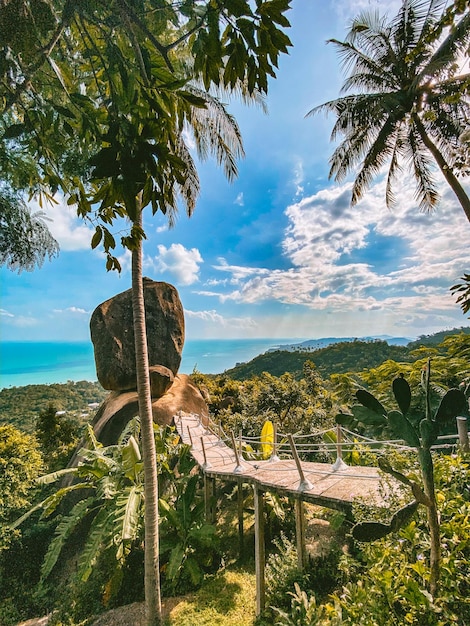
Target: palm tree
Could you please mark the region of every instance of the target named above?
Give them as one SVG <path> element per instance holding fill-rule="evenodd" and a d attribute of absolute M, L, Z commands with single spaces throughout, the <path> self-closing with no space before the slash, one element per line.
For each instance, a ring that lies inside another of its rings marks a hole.
<path fill-rule="evenodd" d="M 462 146 L 460 138 L 468 127 L 470 112 L 467 95 L 470 74 L 458 74 L 460 55 L 465 52 L 470 40 L 470 10 L 466 9 L 459 21 L 442 36 L 445 23 L 445 0 L 405 0 L 395 19 L 389 21 L 374 11 L 363 12 L 353 21 L 345 41 L 329 40 L 337 47 L 344 69 L 349 72 L 342 88 L 343 96 L 314 108 L 306 115 L 313 115 L 320 111 L 333 112 L 337 118 L 331 136 L 332 140 L 342 139 L 330 158 L 330 177 L 340 182 L 358 165 L 352 192 L 352 204 L 357 203 L 371 185 L 373 179 L 388 162 L 386 201 L 389 208 L 395 203 L 393 184 L 401 170 L 403 160 L 410 162 L 417 184 L 417 196 L 421 209 L 431 210 L 438 204 L 439 196 L 432 172 L 432 158 L 457 197 L 470 222 L 470 199 L 457 178 L 458 164 L 453 162 Z"/>
<path fill-rule="evenodd" d="M 145 487 L 145 580 L 146 622 L 149 626 L 161 623 L 162 617 L 159 566 L 159 548 L 158 479 L 153 430 L 153 417 L 149 373 L 142 266 L 143 262 L 142 229 L 143 194 L 138 194 L 133 229 L 136 236 L 132 252 L 132 300 L 139 413 L 141 421 Z M 236 159 L 243 154 L 240 131 L 235 120 L 218 100 L 207 93 L 192 87 L 191 91 L 198 100 L 198 107 L 183 106 L 173 120 L 174 141 L 170 150 L 181 160 L 183 176 L 180 180 L 171 176 L 162 179 L 164 185 L 158 200 L 168 219 L 169 225 L 173 224 L 178 205 L 176 192 L 182 197 L 188 216 L 193 213 L 199 189 L 199 180 L 195 163 L 184 140 L 183 130 L 192 130 L 199 156 L 203 158 L 210 154 L 215 154 L 218 163 L 223 165 L 227 177 L 231 181 L 237 174 Z M 127 206 L 128 214 L 132 214 L 134 207 Z M 166 183 L 171 183 L 171 189 L 166 188 Z"/>

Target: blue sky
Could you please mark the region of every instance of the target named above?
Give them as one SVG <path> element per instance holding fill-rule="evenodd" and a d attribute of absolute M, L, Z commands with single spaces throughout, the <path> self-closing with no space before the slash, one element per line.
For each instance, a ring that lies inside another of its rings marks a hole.
<path fill-rule="evenodd" d="M 421 213 L 414 198 L 414 184 L 405 173 L 397 189 L 398 204 L 392 213 L 385 207 L 383 179 L 378 178 L 365 198 L 354 209 L 349 206 L 351 181 L 339 185 L 327 179 L 328 159 L 333 147 L 329 140 L 333 119 L 322 116 L 304 118 L 309 109 L 338 95 L 343 76 L 333 47 L 325 42 L 330 37 L 343 38 L 350 19 L 363 7 L 376 7 L 393 15 L 400 2 L 380 0 L 293 0 L 290 35 L 295 47 L 281 61 L 277 79 L 270 84 L 267 116 L 261 109 L 234 102 L 230 107 L 242 130 L 246 156 L 239 164 L 239 178 L 230 185 L 212 162 L 204 163 L 200 169 L 201 195 L 191 220 L 182 213 L 170 231 L 162 215 L 146 216 L 145 275 L 176 285 L 185 310 L 186 338 L 307 338 L 375 335 L 414 336 L 469 324 L 448 288 L 469 268 L 470 225 L 450 190 L 442 183 L 442 202 L 434 214 Z M 96 305 L 131 286 L 129 259 L 121 250 L 123 273 L 106 273 L 104 254 L 90 249 L 91 230 L 61 203 L 47 209 L 51 230 L 62 247 L 59 258 L 30 273 L 16 274 L 1 268 L 0 340 L 89 340 L 89 318 Z"/>

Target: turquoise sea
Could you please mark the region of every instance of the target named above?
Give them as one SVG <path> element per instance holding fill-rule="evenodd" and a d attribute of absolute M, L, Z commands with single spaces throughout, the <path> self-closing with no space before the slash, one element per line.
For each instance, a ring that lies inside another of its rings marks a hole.
<path fill-rule="evenodd" d="M 0 388 L 36 384 L 48 384 L 84 380 L 97 381 L 94 359 L 93 347 L 91 342 L 0 342 Z M 238 363 L 248 361 L 272 348 L 301 340 L 285 339 L 234 339 L 186 340 L 179 372 L 189 374 L 195 369 L 203 373 L 220 373 L 233 367 Z"/>

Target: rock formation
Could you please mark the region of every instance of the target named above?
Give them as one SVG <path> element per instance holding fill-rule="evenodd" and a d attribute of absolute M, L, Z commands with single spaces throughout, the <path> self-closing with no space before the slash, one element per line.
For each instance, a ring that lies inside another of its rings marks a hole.
<path fill-rule="evenodd" d="M 132 293 L 130 289 L 100 304 L 93 313 L 90 322 L 91 339 L 93 343 L 97 376 L 102 387 L 111 391 L 128 391 L 137 389 L 132 304 Z M 144 278 L 144 299 L 145 303 L 149 362 L 150 366 L 164 366 L 174 375 L 178 372 L 184 341 L 184 323 L 183 308 L 176 289 L 167 283 L 159 282 Z"/>
<path fill-rule="evenodd" d="M 183 309 L 176 289 L 169 284 L 144 278 L 144 294 L 146 313 L 149 360 L 149 369 L 153 416 L 154 422 L 163 425 L 173 425 L 175 416 L 179 411 L 198 414 L 203 423 L 207 424 L 209 412 L 207 404 L 201 392 L 187 375 L 177 373 L 181 358 L 184 339 L 184 324 Z M 97 410 L 92 426 L 96 437 L 105 446 L 115 444 L 127 423 L 139 413 L 136 374 L 131 290 L 127 290 L 99 305 L 92 314 L 90 326 L 98 378 L 102 386 L 111 392 Z M 75 466 L 79 461 L 78 453 L 81 448 L 88 444 L 84 436 L 68 466 Z M 66 477 L 62 484 L 67 484 L 71 481 Z"/>

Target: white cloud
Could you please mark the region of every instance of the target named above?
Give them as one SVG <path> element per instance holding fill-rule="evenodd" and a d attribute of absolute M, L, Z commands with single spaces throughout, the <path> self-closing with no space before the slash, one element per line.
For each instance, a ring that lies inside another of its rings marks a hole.
<path fill-rule="evenodd" d="M 199 280 L 200 265 L 204 262 L 198 248 L 187 249 L 181 244 L 172 244 L 168 249 L 163 245 L 158 245 L 158 255 L 152 261 L 154 267 L 157 272 L 167 273 L 171 275 L 178 285 L 184 286 L 191 285 Z M 147 263 L 150 263 L 150 259 L 147 259 Z"/>
<path fill-rule="evenodd" d="M 224 328 L 228 328 L 232 330 L 237 329 L 250 329 L 255 328 L 258 326 L 257 322 L 250 317 L 225 317 L 216 311 L 214 310 L 207 310 L 199 311 L 185 310 L 185 316 L 189 319 L 197 320 L 209 323 L 214 331 L 214 327 Z"/>
<path fill-rule="evenodd" d="M 62 251 L 74 251 L 86 249 L 90 249 L 91 241 L 94 231 L 94 229 L 86 225 L 83 219 L 77 217 L 76 211 L 75 207 L 66 205 L 62 200 L 55 204 L 47 204 L 41 209 L 36 203 L 32 203 L 33 210 L 45 211 L 48 219 L 47 224 L 52 236 L 57 240 Z"/>
<path fill-rule="evenodd" d="M 0 309 L 0 316 L 3 317 L 14 318 L 14 315 L 10 313 L 4 309 Z"/>
<path fill-rule="evenodd" d="M 53 313 L 58 314 L 64 314 L 83 315 L 90 315 L 90 311 L 85 310 L 85 309 L 73 306 L 72 306 L 65 309 L 54 309 Z"/>
<path fill-rule="evenodd" d="M 237 196 L 234 202 L 234 204 L 236 204 L 240 206 L 244 206 L 244 196 L 243 192 L 240 192 Z"/>
<path fill-rule="evenodd" d="M 40 321 L 32 316 L 26 315 L 10 315 L 7 319 L 3 319 L 3 323 L 7 324 L 10 326 L 18 328 L 26 328 L 35 327 L 39 325 Z"/>
<path fill-rule="evenodd" d="M 289 222 L 283 242 L 284 255 L 293 267 L 270 270 L 260 267 L 231 266 L 222 258 L 214 269 L 231 274 L 231 279 L 224 290 L 221 284 L 219 294 L 212 290 L 205 295 L 218 296 L 221 302 L 257 303 L 269 300 L 331 312 L 379 311 L 397 316 L 420 310 L 447 316 L 456 312 L 455 302 L 449 293 L 449 287 L 463 273 L 470 246 L 470 231 L 463 212 L 450 191 L 445 188 L 441 204 L 434 215 L 420 212 L 416 204 L 413 181 L 403 176 L 397 196 L 397 208 L 391 211 L 385 207 L 384 182 L 380 179 L 357 206 L 350 207 L 351 183 L 325 189 L 288 207 L 285 212 Z M 228 289 L 232 283 L 237 289 Z"/>
<path fill-rule="evenodd" d="M 337 0 L 333 4 L 335 11 L 340 18 L 346 24 L 348 20 L 356 16 L 365 10 L 378 10 L 381 15 L 387 14 L 390 19 L 395 16 L 402 5 L 402 0 Z"/>

